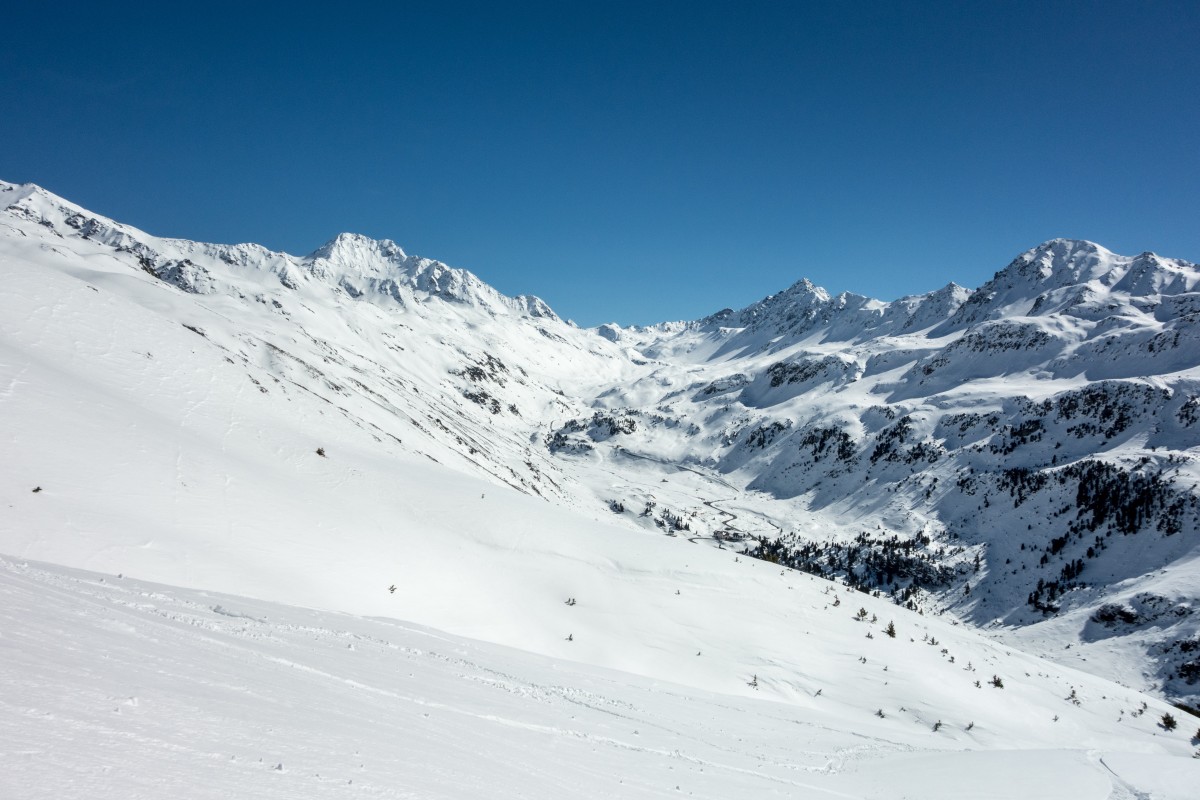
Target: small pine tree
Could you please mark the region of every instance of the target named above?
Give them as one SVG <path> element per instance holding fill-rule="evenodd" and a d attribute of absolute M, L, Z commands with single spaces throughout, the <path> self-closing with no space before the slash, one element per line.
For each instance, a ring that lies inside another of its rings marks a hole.
<path fill-rule="evenodd" d="M 885 629 L 885 632 L 889 638 L 896 638 L 896 631 L 894 622 L 890 621 Z"/>
<path fill-rule="evenodd" d="M 868 612 L 864 607 L 860 607 L 859 611 L 856 614 L 856 619 L 859 621 L 864 621 L 868 614 Z"/>
<path fill-rule="evenodd" d="M 994 675 L 991 681 L 991 685 L 997 688 L 1005 688 L 1002 680 L 998 675 Z"/>
<path fill-rule="evenodd" d="M 1161 719 L 1161 723 L 1163 728 L 1168 731 L 1173 730 L 1177 727 L 1177 720 L 1169 713 L 1164 713 Z"/>
<path fill-rule="evenodd" d="M 939 731 L 942 726 L 943 723 L 939 720 L 933 725 L 933 731 L 935 732 Z"/>

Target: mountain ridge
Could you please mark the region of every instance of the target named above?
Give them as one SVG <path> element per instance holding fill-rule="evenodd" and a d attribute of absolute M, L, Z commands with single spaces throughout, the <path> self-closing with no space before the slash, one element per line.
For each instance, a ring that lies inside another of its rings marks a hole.
<path fill-rule="evenodd" d="M 159 241 L 189 245 L 232 258 L 232 254 L 244 254 L 237 260 L 245 264 L 249 253 L 306 265 L 311 273 L 328 280 L 336 276 L 331 264 L 351 269 L 354 278 L 382 281 L 395 278 L 386 265 L 412 277 L 425 292 L 454 298 L 467 287 L 474 291 L 486 289 L 505 299 L 512 308 L 537 316 L 558 315 L 540 299 L 531 295 L 503 296 L 473 273 L 429 258 L 411 256 L 392 239 L 377 239 L 351 232 L 339 233 L 307 255 L 296 256 L 252 243 L 218 244 L 152 236 L 85 209 L 33 183 L 17 184 L 0 181 L 0 191 L 7 193 L 5 211 L 18 213 L 39 224 L 54 228 L 61 221 L 88 238 L 100 227 L 128 236 L 139 235 Z M 1061 238 L 1051 239 L 1025 251 L 978 289 L 966 291 L 994 295 L 1001 281 L 1021 289 L 1021 281 L 1012 281 L 1013 276 L 1044 284 L 1047 279 L 1068 277 L 1070 282 L 1051 289 L 1096 281 L 1114 290 L 1136 293 L 1182 294 L 1196 286 L 1196 265 L 1179 259 L 1164 258 L 1148 250 L 1134 257 L 1119 256 L 1092 241 Z M 848 291 L 833 295 L 804 276 L 784 290 L 766 296 L 741 309 L 726 309 L 694 320 L 668 321 L 629 328 L 644 331 L 711 326 L 735 318 L 749 328 L 762 318 L 782 315 L 813 321 L 812 315 L 826 311 L 889 310 L 904 302 L 921 301 L 956 293 L 964 288 L 953 282 L 930 292 L 884 301 Z M 58 211 L 59 220 L 45 214 L 46 205 Z M 1083 269 L 1100 270 L 1084 280 Z M 596 327 L 623 329 L 613 322 Z M 1164 286 L 1161 273 L 1170 272 L 1170 280 Z M 43 201 L 32 209 L 28 201 L 35 198 Z M 995 301 L 978 297 L 971 305 Z M 1114 278 L 1114 273 L 1123 266 L 1125 270 Z M 121 240 L 106 242 L 120 247 Z"/>
<path fill-rule="evenodd" d="M 469 272 L 431 259 L 408 255 L 391 239 L 378 240 L 356 233 L 340 233 L 306 256 L 296 256 L 251 243 L 225 244 L 202 243 L 154 236 L 90 212 L 34 184 L 17 185 L 0 181 L 0 201 L 5 201 L 5 211 L 63 234 L 63 227 L 86 239 L 94 239 L 118 248 L 138 252 L 147 271 L 165 273 L 167 279 L 188 292 L 213 293 L 212 266 L 192 263 L 193 259 L 217 260 L 232 266 L 255 269 L 276 275 L 284 287 L 296 289 L 307 275 L 338 287 L 355 297 L 369 292 L 405 302 L 401 285 L 441 299 L 476 304 L 494 313 L 516 312 L 535 317 L 558 317 L 540 298 L 526 295 L 510 297 L 501 294 Z"/>

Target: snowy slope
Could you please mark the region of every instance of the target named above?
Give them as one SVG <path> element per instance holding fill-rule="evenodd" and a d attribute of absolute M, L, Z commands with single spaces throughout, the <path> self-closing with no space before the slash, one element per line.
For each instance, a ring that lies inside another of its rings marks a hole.
<path fill-rule="evenodd" d="M 937 621 L 919 623 L 959 658 L 955 665 L 921 639 L 860 638 L 868 624 L 808 603 L 825 599 L 807 577 L 791 619 L 811 627 L 819 642 L 797 665 L 832 681 L 785 702 L 762 672 L 757 691 L 739 680 L 719 693 L 481 643 L 403 622 L 305 610 L 234 596 L 177 589 L 124 578 L 2 559 L 0 563 L 0 686 L 0 795 L 13 798 L 242 797 L 522 798 L 690 796 L 694 797 L 1189 798 L 1200 775 L 1186 733 L 1165 731 L 1156 723 L 1167 708 L 1099 679 L 1009 652 Z M 1005 688 L 973 688 L 971 677 L 1002 672 Z M 916 634 L 916 621 L 904 620 L 901 632 Z"/>
<path fill-rule="evenodd" d="M 169 336 L 189 357 L 173 352 L 168 359 L 206 370 L 197 383 L 268 394 L 264 407 L 276 408 L 279 394 L 288 403 L 301 393 L 322 403 L 374 437 L 406 440 L 405 448 L 533 492 L 556 493 L 555 481 L 538 473 L 549 460 L 528 441 L 539 420 L 582 405 L 577 399 L 595 393 L 593 387 L 621 381 L 630 367 L 623 354 L 599 338 L 561 322 L 539 299 L 504 297 L 467 272 L 405 254 L 394 244 L 343 233 L 308 257 L 297 258 L 253 245 L 212 245 L 156 238 L 87 212 L 36 187 L 0 186 L 0 202 L 11 196 L 0 231 L 6 258 L 6 283 L 13 289 L 7 322 L 15 340 L 33 342 L 29 346 L 74 349 L 73 336 L 107 348 L 99 359 L 115 358 L 113 337 L 160 339 L 156 324 L 173 329 Z M 44 318 L 48 295 L 76 289 L 96 293 L 81 304 L 79 330 Z M 209 364 L 219 361 L 225 377 L 208 381 Z M 41 344 L 50 327 L 64 337 L 59 344 Z M 126 377 L 91 361 L 119 384 Z M 520 362 L 505 363 L 515 351 Z"/>
<path fill-rule="evenodd" d="M 831 705 L 826 724 L 853 739 L 880 709 L 921 730 L 920 751 L 937 722 L 997 731 L 969 747 L 1187 754 L 1194 721 L 1184 715 L 1172 739 L 1155 724 L 1168 707 L 1135 691 L 1192 699 L 1190 642 L 1196 637 L 1196 349 L 1190 347 L 1196 267 L 1150 255 L 1126 259 L 1085 243 L 1052 242 L 1027 254 L 975 293 L 956 286 L 892 303 L 828 294 L 804 281 L 743 311 L 654 328 L 578 330 L 533 298 L 505 298 L 470 273 L 406 254 L 395 243 L 342 234 L 309 256 L 157 238 L 79 208 L 36 187 L 0 184 L 0 441 L 0 548 L 15 575 L 25 559 L 301 607 L 402 620 L 522 651 L 688 687 L 685 696 L 742 695 L 809 712 Z M 1109 780 L 1095 758 L 1061 755 L 982 758 L 980 769 L 1074 769 Z M 26 588 L 28 604 L 49 603 L 60 582 L 94 591 L 98 580 L 46 566 Z M 44 691 L 78 692 L 80 677 L 38 671 L 61 656 L 48 651 L 12 673 L 44 674 Z M 741 549 L 881 591 L 878 598 L 740 554 Z M 1069 666 L 1058 667 L 985 640 L 958 617 Z M 1037 580 L 1057 579 L 1092 547 L 1083 571 L 1029 602 Z M 1114 769 L 1144 788 L 1152 756 Z M 28 712 L 9 698 L 11 736 L 23 733 Z M 178 664 L 202 660 L 186 636 L 175 643 Z M 178 606 L 199 602 L 190 590 L 158 588 Z M 901 633 L 894 641 L 881 632 L 890 619 Z M 1123 690 L 1075 668 L 1125 682 Z"/>

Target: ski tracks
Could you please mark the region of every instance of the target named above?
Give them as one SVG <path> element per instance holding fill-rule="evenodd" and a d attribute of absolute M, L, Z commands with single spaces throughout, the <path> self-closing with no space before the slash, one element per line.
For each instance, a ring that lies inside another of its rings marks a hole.
<path fill-rule="evenodd" d="M 1109 796 L 1109 800 L 1152 800 L 1151 794 L 1139 791 L 1126 781 L 1106 763 L 1101 752 L 1097 750 L 1091 750 L 1087 752 L 1088 761 L 1106 774 L 1112 785 L 1112 790 Z"/>

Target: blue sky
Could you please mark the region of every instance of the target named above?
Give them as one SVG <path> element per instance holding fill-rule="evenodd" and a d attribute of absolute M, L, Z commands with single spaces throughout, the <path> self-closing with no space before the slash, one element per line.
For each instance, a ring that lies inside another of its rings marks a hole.
<path fill-rule="evenodd" d="M 1020 252 L 1054 236 L 1092 239 L 1120 253 L 1155 252 L 1200 262 L 1200 4 L 1193 2 L 955 3 L 644 2 L 456 3 L 433 4 L 18 3 L 5 9 L 0 64 L 0 179 L 35 182 L 94 210 L 158 234 L 221 242 L 249 241 L 303 255 L 343 230 L 394 239 L 408 251 L 467 268 L 507 294 L 534 293 L 582 325 L 687 319 L 751 302 L 805 277 L 825 287 L 890 299 L 956 282 L 976 287 Z"/>

